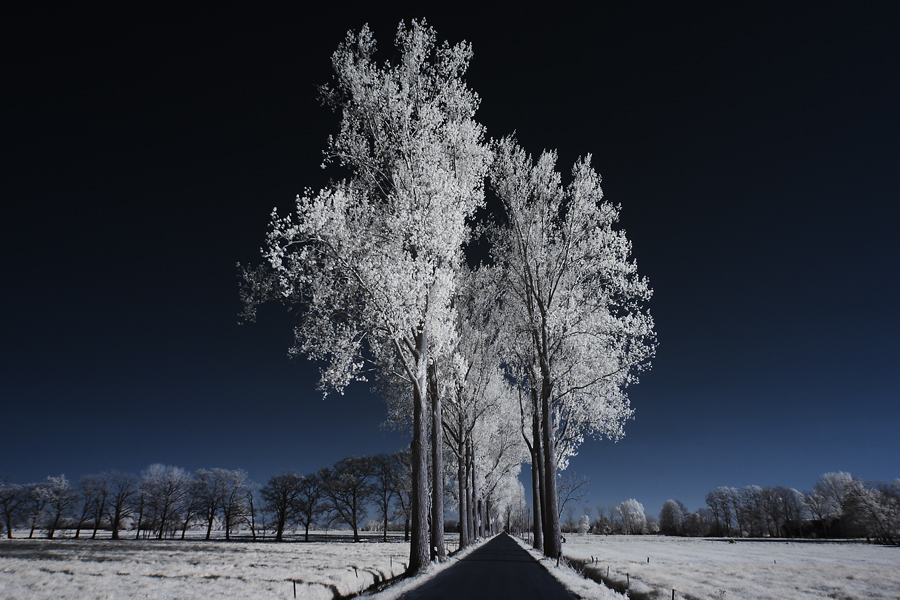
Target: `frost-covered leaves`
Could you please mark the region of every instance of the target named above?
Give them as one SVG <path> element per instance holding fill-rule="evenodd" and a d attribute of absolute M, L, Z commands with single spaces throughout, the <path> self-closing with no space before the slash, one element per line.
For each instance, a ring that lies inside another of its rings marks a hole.
<path fill-rule="evenodd" d="M 462 246 L 469 236 L 467 220 L 483 200 L 483 182 L 490 153 L 483 142 L 483 127 L 472 119 L 479 100 L 462 79 L 472 53 L 468 45 L 437 45 L 434 30 L 414 20 L 408 29 L 401 24 L 396 40 L 400 55 L 398 63 L 377 64 L 373 58 L 375 42 L 366 26 L 358 34 L 351 31 L 333 56 L 334 81 L 320 89 L 324 101 L 342 114 L 340 132 L 329 141 L 325 162 L 335 162 L 349 171 L 349 177 L 318 192 L 308 191 L 297 198 L 295 214 L 282 217 L 273 211 L 261 268 L 244 270 L 243 296 L 248 317 L 252 318 L 256 304 L 272 300 L 302 307 L 293 351 L 328 363 L 322 372 L 322 389 L 342 391 L 352 380 L 364 380 L 367 361 L 386 373 L 411 380 L 417 377 L 416 337 L 427 330 L 434 345 L 445 342 L 453 326 L 450 302 Z"/>
<path fill-rule="evenodd" d="M 494 260 L 506 269 L 508 315 L 513 337 L 510 347 L 520 363 L 521 374 L 535 390 L 548 385 L 562 458 L 573 451 L 587 433 L 618 439 L 623 435 L 623 424 L 632 414 L 625 388 L 648 366 L 656 345 L 652 318 L 643 305 L 653 294 L 646 279 L 638 276 L 636 263 L 630 259 L 631 245 L 624 232 L 614 228 L 620 209 L 602 200 L 599 175 L 590 167 L 590 155 L 574 164 L 571 183 L 565 187 L 556 168 L 556 153 L 544 152 L 535 163 L 511 138 L 497 142 L 490 182 L 506 208 L 507 223 L 493 232 Z"/>

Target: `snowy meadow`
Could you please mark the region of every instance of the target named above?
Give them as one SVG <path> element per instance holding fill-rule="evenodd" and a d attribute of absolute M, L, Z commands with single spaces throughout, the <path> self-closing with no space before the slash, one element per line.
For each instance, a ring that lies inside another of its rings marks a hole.
<path fill-rule="evenodd" d="M 674 588 L 677 598 L 720 598 L 805 600 L 814 598 L 859 599 L 900 599 L 900 548 L 853 542 L 738 541 L 731 543 L 726 539 L 677 538 L 669 537 L 569 535 L 563 547 L 563 555 L 574 565 L 585 564 L 585 574 L 597 578 L 609 579 L 611 585 L 631 583 L 629 589 L 650 598 L 670 598 Z"/>
<path fill-rule="evenodd" d="M 0 540 L 0 600 L 142 598 L 183 600 L 217 598 L 289 599 L 296 598 L 329 599 L 350 596 L 404 572 L 409 558 L 409 545 L 397 536 L 384 543 L 378 535 L 358 543 L 326 541 L 276 543 L 272 542 L 180 540 L 122 540 L 28 539 Z"/>

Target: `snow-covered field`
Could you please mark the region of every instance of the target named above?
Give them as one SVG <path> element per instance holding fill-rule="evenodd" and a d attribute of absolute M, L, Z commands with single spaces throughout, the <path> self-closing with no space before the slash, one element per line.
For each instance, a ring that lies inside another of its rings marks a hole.
<path fill-rule="evenodd" d="M 293 542 L 277 544 L 272 542 L 177 540 L 64 540 L 28 539 L 0 540 L 0 600 L 61 599 L 151 598 L 184 600 L 217 598 L 264 599 L 293 599 L 295 582 L 297 597 L 330 599 L 363 591 L 373 584 L 403 573 L 408 560 L 409 546 L 400 537 L 386 543 L 373 536 L 358 544 L 347 542 Z"/>
<path fill-rule="evenodd" d="M 357 545 L 346 540 L 276 543 L 241 541 L 62 540 L 28 539 L 0 540 L 0 600 L 142 598 L 190 600 L 203 598 L 293 599 L 295 580 L 298 598 L 332 598 L 351 595 L 405 571 L 409 545 L 396 537 L 385 543 L 373 535 Z M 571 535 L 563 546 L 565 556 L 574 563 L 589 562 L 585 569 L 623 583 L 629 573 L 631 592 L 644 592 L 645 597 L 668 599 L 675 588 L 676 598 L 883 599 L 900 599 L 900 548 L 853 543 L 761 542 L 652 537 Z M 605 590 L 578 582 L 564 569 L 557 571 L 554 562 L 543 559 L 548 569 L 580 597 L 603 598 L 615 596 Z M 420 581 L 407 581 L 382 596 L 394 598 Z M 456 539 L 450 539 L 447 549 L 454 550 Z"/>
<path fill-rule="evenodd" d="M 776 541 L 739 541 L 641 536 L 619 536 L 567 535 L 563 556 L 576 562 L 596 560 L 586 570 L 605 577 L 608 569 L 610 579 L 624 584 L 630 575 L 630 589 L 663 599 L 671 598 L 672 590 L 676 590 L 676 598 L 806 599 L 900 599 L 900 548 L 847 542 L 823 543 Z"/>

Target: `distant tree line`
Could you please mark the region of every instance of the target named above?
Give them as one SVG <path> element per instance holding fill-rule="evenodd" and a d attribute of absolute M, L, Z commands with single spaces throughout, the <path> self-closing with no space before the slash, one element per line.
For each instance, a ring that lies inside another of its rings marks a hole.
<path fill-rule="evenodd" d="M 244 470 L 200 469 L 193 473 L 177 467 L 153 463 L 138 476 L 116 471 L 87 475 L 74 484 L 62 474 L 34 484 L 14 484 L 0 476 L 0 531 L 12 540 L 14 530 L 27 530 L 30 539 L 39 531 L 51 539 L 61 530 L 73 531 L 76 538 L 89 535 L 93 540 L 101 530 L 110 531 L 112 539 L 185 539 L 188 530 L 205 530 L 205 539 L 211 539 L 213 530 L 222 531 L 229 541 L 235 532 L 248 529 L 254 541 L 258 535 L 274 535 L 275 541 L 282 541 L 286 531 L 300 529 L 308 542 L 311 528 L 347 525 L 355 541 L 360 541 L 360 530 L 387 532 L 393 530 L 403 531 L 408 542 L 411 530 L 411 453 L 408 448 L 395 453 L 344 458 L 333 465 L 305 475 L 289 470 L 272 476 L 264 486 L 253 482 Z M 501 527 L 516 531 L 525 531 L 528 517 L 523 488 L 515 477 L 503 476 L 483 488 L 477 501 L 471 539 L 491 534 Z M 453 480 L 453 470 L 448 468 L 442 478 L 447 480 L 442 505 L 459 506 L 460 493 Z M 461 532 L 460 520 L 445 522 L 446 529 Z"/>
<path fill-rule="evenodd" d="M 722 486 L 707 494 L 704 507 L 692 512 L 681 501 L 669 499 L 664 503 L 658 519 L 645 514 L 643 506 L 633 498 L 618 505 L 596 506 L 596 517 L 591 521 L 592 507 L 585 505 L 578 517 L 578 504 L 587 494 L 588 479 L 574 476 L 560 477 L 560 513 L 565 506 L 566 517 L 561 524 L 563 533 L 623 534 L 630 535 L 653 534 L 696 537 L 808 538 L 863 538 L 883 544 L 900 544 L 900 480 L 866 482 L 845 472 L 830 472 L 822 475 L 816 482 L 812 490 L 803 492 L 781 486 L 763 487 L 752 485 L 740 488 Z"/>
<path fill-rule="evenodd" d="M 256 494 L 258 487 L 243 470 L 216 469 L 200 469 L 192 474 L 178 467 L 153 463 L 138 475 L 113 471 L 87 475 L 74 484 L 63 475 L 47 477 L 42 483 L 16 484 L 0 479 L 0 529 L 12 540 L 14 529 L 28 529 L 30 539 L 40 529 L 51 539 L 60 530 L 75 530 L 74 537 L 79 538 L 89 533 L 94 540 L 99 530 L 110 530 L 112 539 L 123 539 L 125 530 L 132 537 L 163 539 L 184 538 L 188 529 L 205 527 L 208 540 L 214 527 L 223 530 L 228 540 L 236 529 L 248 526 L 255 536 L 260 508 Z"/>
<path fill-rule="evenodd" d="M 821 475 L 811 491 L 802 492 L 781 486 L 763 488 L 754 484 L 743 488 L 720 487 L 706 495 L 706 506 L 692 513 L 678 500 L 666 500 L 659 515 L 659 532 L 665 535 L 698 536 L 812 538 L 867 538 L 881 543 L 900 544 L 900 480 L 865 482 L 844 472 L 831 472 Z"/>

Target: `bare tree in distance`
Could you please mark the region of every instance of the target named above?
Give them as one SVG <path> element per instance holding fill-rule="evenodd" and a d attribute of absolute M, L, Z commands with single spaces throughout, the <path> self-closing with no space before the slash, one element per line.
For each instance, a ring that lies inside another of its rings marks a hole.
<path fill-rule="evenodd" d="M 96 534 L 97 516 L 103 512 L 103 508 L 100 506 L 101 502 L 105 502 L 106 486 L 102 475 L 86 475 L 78 481 L 77 497 L 80 507 L 77 513 L 77 520 L 75 538 L 80 538 L 81 529 L 92 515 L 96 523 L 94 530 Z"/>
<path fill-rule="evenodd" d="M 273 517 L 275 530 L 275 542 L 283 542 L 283 535 L 286 528 L 292 521 L 298 505 L 298 501 L 301 491 L 302 476 L 292 471 L 288 471 L 272 476 L 266 484 L 261 488 L 260 493 L 266 509 Z"/>
<path fill-rule="evenodd" d="M 324 510 L 323 500 L 324 492 L 322 479 L 318 473 L 311 473 L 299 479 L 297 496 L 295 502 L 295 519 L 304 529 L 306 542 L 310 541 L 309 535 L 311 527 Z"/>
<path fill-rule="evenodd" d="M 392 483 L 397 501 L 398 508 L 396 516 L 404 518 L 404 541 L 409 541 L 410 537 L 411 512 L 412 478 L 411 451 L 406 447 L 392 455 Z"/>
<path fill-rule="evenodd" d="M 374 469 L 373 479 L 374 483 L 373 498 L 380 514 L 379 515 L 382 521 L 383 535 L 383 541 L 387 542 L 387 534 L 391 512 L 392 501 L 395 495 L 394 474 L 395 462 L 391 456 L 386 454 L 379 454 L 372 457 Z"/>
<path fill-rule="evenodd" d="M 247 491 L 252 483 L 244 470 L 240 469 L 233 470 L 221 469 L 223 484 L 222 505 L 223 523 L 227 540 L 231 540 L 231 531 L 248 517 L 249 506 L 247 502 Z"/>
<path fill-rule="evenodd" d="M 225 494 L 225 476 L 222 469 L 198 469 L 194 475 L 193 492 L 197 497 L 198 503 L 198 511 L 202 514 L 207 526 L 206 535 L 208 541 L 211 537 L 211 533 Z"/>
<path fill-rule="evenodd" d="M 0 512 L 2 512 L 3 524 L 6 530 L 6 537 L 13 540 L 13 528 L 23 514 L 26 505 L 28 501 L 29 491 L 27 486 L 9 483 L 5 478 L 0 478 Z"/>
<path fill-rule="evenodd" d="M 156 463 L 149 466 L 142 473 L 145 496 L 144 509 L 151 508 L 152 512 L 154 530 L 157 534 L 157 539 L 163 539 L 166 534 L 173 531 L 173 513 L 188 491 L 189 476 L 186 471 L 178 467 Z"/>
<path fill-rule="evenodd" d="M 47 538 L 52 539 L 67 513 L 74 505 L 77 499 L 77 494 L 64 475 L 53 477 L 48 477 L 44 486 L 38 488 L 38 493 L 43 496 L 47 513 L 46 518 Z"/>
<path fill-rule="evenodd" d="M 113 471 L 107 474 L 106 479 L 110 487 L 110 499 L 107 506 L 107 514 L 110 525 L 112 539 L 117 540 L 121 538 L 119 532 L 122 527 L 123 520 L 132 515 L 132 502 L 134 497 L 138 492 L 138 481 L 135 475 Z"/>
<path fill-rule="evenodd" d="M 327 509 L 335 519 L 350 526 L 352 530 L 355 543 L 359 541 L 359 525 L 366 517 L 368 505 L 374 492 L 373 478 L 375 469 L 371 456 L 349 457 L 337 462 L 333 467 L 323 469 L 319 472 L 327 505 Z"/>
<path fill-rule="evenodd" d="M 559 477 L 558 484 L 558 499 L 560 515 L 567 504 L 577 504 L 583 502 L 589 493 L 590 478 L 586 476 L 578 476 L 575 472 L 565 472 Z"/>

